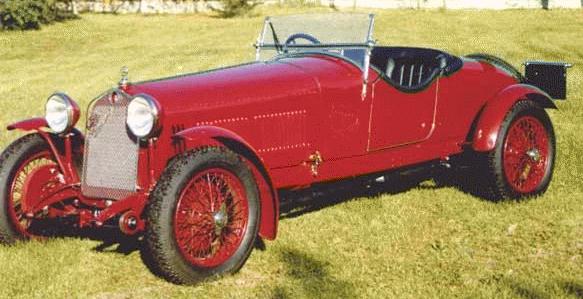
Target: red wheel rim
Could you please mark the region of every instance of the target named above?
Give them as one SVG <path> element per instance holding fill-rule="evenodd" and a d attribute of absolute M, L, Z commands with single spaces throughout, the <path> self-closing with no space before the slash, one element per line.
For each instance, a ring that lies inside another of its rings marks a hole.
<path fill-rule="evenodd" d="M 219 168 L 211 168 L 198 173 L 191 179 L 181 193 L 176 208 L 174 220 L 174 231 L 177 244 L 183 256 L 194 266 L 208 268 L 220 265 L 228 260 L 235 252 L 240 245 L 247 229 L 249 210 L 245 189 L 239 178 L 229 171 Z"/>
<path fill-rule="evenodd" d="M 38 153 L 28 158 L 19 166 L 12 179 L 8 201 L 8 210 L 11 221 L 17 230 L 23 235 L 27 237 L 32 237 L 33 235 L 30 231 L 34 218 L 26 216 L 23 210 L 23 206 L 33 205 L 48 188 L 52 188 L 59 183 L 55 179 L 58 175 L 58 169 L 57 165 L 54 161 L 50 152 L 47 150 Z"/>
<path fill-rule="evenodd" d="M 503 159 L 504 173 L 507 181 L 514 190 L 520 193 L 529 193 L 535 191 L 544 179 L 549 165 L 549 156 L 550 152 L 548 132 L 540 120 L 532 116 L 523 116 L 514 121 L 509 128 L 504 145 L 503 152 Z"/>

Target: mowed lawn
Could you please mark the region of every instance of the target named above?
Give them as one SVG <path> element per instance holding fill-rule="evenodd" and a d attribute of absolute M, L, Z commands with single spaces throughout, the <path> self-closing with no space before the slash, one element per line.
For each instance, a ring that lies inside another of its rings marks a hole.
<path fill-rule="evenodd" d="M 76 238 L 55 239 L 0 248 L 0 297 L 45 298 L 176 298 L 210 297 L 215 298 L 340 298 L 509 297 L 547 298 L 552 297 L 583 298 L 583 86 L 583 14 L 582 10 L 435 11 L 393 10 L 377 12 L 376 37 L 381 44 L 425 46 L 444 49 L 458 55 L 481 52 L 499 55 L 519 67 L 524 60 L 568 61 L 576 65 L 569 72 L 569 100 L 558 103 L 559 111 L 550 111 L 558 137 L 557 165 L 552 185 L 543 197 L 522 202 L 492 203 L 451 188 L 436 188 L 429 182 L 405 192 L 368 198 L 354 198 L 319 210 L 281 219 L 277 241 L 267 242 L 266 251 L 255 250 L 239 274 L 213 282 L 190 287 L 172 285 L 152 275 L 142 263 L 138 251 L 121 254 L 113 246 L 102 252 L 96 249 L 102 242 Z M 304 11 L 308 9 L 262 8 L 255 17 L 226 20 L 200 15 L 179 16 L 83 15 L 80 20 L 48 26 L 41 31 L 25 32 L 0 32 L 0 129 L 13 121 L 42 114 L 47 96 L 57 90 L 66 91 L 84 107 L 97 95 L 117 83 L 121 66 L 128 65 L 132 81 L 212 68 L 252 60 L 255 40 L 265 14 Z M 21 134 L 1 130 L 0 137 L 2 149 Z"/>

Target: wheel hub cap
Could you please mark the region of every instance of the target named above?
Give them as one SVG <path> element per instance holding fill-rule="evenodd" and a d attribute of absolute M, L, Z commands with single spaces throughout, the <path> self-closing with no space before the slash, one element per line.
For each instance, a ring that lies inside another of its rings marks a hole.
<path fill-rule="evenodd" d="M 227 205 L 223 204 L 218 212 L 213 213 L 213 217 L 215 228 L 215 234 L 219 235 L 228 222 L 228 216 L 226 213 L 226 206 Z"/>
<path fill-rule="evenodd" d="M 527 156 L 534 162 L 536 162 L 540 161 L 541 157 L 541 155 L 538 149 L 531 149 L 526 152 Z"/>

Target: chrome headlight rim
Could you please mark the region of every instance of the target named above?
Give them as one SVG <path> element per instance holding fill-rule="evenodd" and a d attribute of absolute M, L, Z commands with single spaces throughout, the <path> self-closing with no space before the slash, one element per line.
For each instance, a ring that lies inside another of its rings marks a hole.
<path fill-rule="evenodd" d="M 79 107 L 75 101 L 64 92 L 56 92 L 49 96 L 45 104 L 45 119 L 50 129 L 55 133 L 59 134 L 68 132 L 73 129 L 76 124 L 78 120 L 80 115 L 80 111 Z M 49 113 L 56 113 L 49 111 L 49 104 L 54 101 L 57 101 L 64 106 L 64 111 L 66 114 L 66 122 L 65 126 L 56 126 L 55 124 L 49 116 Z"/>
<path fill-rule="evenodd" d="M 126 124 L 132 134 L 141 139 L 145 139 L 154 137 L 158 133 L 160 128 L 161 110 L 160 104 L 151 96 L 147 94 L 137 94 L 130 99 L 127 109 L 127 113 Z M 133 105 L 137 104 L 147 107 L 149 115 L 153 118 L 150 126 L 149 124 L 150 129 L 146 132 L 137 132 L 136 128 L 135 128 L 131 118 L 132 114 Z"/>

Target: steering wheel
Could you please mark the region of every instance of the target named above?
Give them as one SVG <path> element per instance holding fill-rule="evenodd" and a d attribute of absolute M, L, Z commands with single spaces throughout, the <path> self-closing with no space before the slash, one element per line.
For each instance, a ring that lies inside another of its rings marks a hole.
<path fill-rule="evenodd" d="M 313 44 L 321 44 L 321 43 L 318 39 L 311 35 L 306 33 L 297 33 L 290 35 L 286 40 L 284 44 L 287 45 L 297 45 L 296 40 L 301 39 L 306 40 L 312 43 Z"/>

